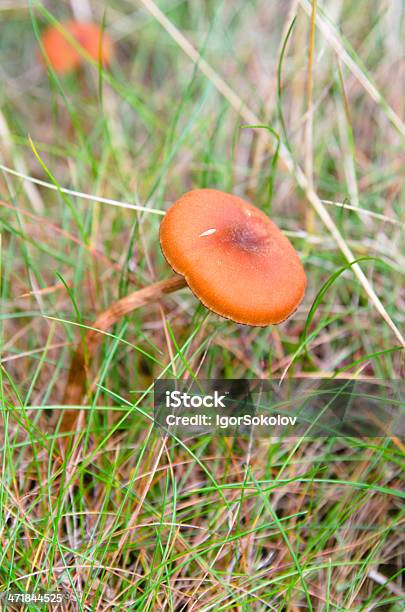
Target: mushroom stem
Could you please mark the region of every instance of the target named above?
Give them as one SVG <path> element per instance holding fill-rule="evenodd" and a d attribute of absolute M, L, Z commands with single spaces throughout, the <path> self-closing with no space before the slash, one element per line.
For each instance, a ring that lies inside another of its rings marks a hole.
<path fill-rule="evenodd" d="M 85 333 L 84 337 L 77 347 L 73 355 L 62 401 L 62 405 L 80 405 L 87 388 L 87 371 L 102 337 L 102 333 L 110 328 L 123 317 L 133 311 L 145 305 L 159 300 L 165 295 L 181 289 L 187 285 L 184 277 L 177 275 L 131 293 L 115 302 L 106 310 L 99 315 L 89 330 Z M 63 415 L 60 427 L 61 432 L 69 431 L 73 429 L 77 416 L 77 410 L 67 408 Z"/>

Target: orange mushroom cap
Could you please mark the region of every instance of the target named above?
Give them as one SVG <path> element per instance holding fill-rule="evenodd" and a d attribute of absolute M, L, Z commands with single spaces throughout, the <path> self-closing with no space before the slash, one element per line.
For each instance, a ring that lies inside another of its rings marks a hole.
<path fill-rule="evenodd" d="M 70 34 L 77 42 L 95 61 L 99 61 L 101 54 L 101 58 L 103 66 L 107 66 L 111 61 L 113 52 L 113 44 L 109 35 L 101 30 L 98 25 L 90 22 L 76 22 L 71 20 L 64 23 L 60 24 L 60 29 L 54 26 L 51 26 L 45 29 L 41 36 L 43 46 L 51 66 L 57 73 L 64 74 L 78 68 L 82 61 L 82 57 L 79 52 L 65 36 L 64 31 Z"/>
<path fill-rule="evenodd" d="M 294 312 L 303 298 L 306 286 L 305 272 L 296 252 L 290 242 L 267 216 L 257 208 L 236 196 L 213 189 L 197 189 L 187 193 L 170 207 L 160 226 L 160 242 L 164 256 L 175 271 L 184 276 L 193 293 L 211 310 L 222 316 L 244 324 L 259 326 L 280 323 Z"/>

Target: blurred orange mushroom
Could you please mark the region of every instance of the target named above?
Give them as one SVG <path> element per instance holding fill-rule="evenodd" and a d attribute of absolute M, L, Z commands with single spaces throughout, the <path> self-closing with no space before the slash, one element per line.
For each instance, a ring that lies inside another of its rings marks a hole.
<path fill-rule="evenodd" d="M 55 72 L 59 74 L 65 74 L 76 69 L 81 65 L 83 58 L 78 49 L 69 39 L 69 35 L 74 38 L 78 45 L 93 59 L 97 62 L 101 61 L 103 67 L 108 66 L 111 61 L 113 52 L 113 44 L 109 35 L 105 32 L 101 30 L 97 24 L 89 22 L 78 22 L 71 20 L 60 24 L 60 26 L 51 26 L 45 29 L 41 36 L 42 44 L 50 65 Z"/>
<path fill-rule="evenodd" d="M 260 210 L 237 196 L 212 189 L 197 189 L 187 193 L 171 206 L 161 223 L 160 240 L 163 254 L 175 272 L 183 276 L 191 289 L 207 308 L 222 316 L 240 323 L 256 326 L 263 326 L 280 323 L 294 312 L 303 298 L 306 286 L 305 272 L 296 252 L 289 241 L 272 221 Z"/>

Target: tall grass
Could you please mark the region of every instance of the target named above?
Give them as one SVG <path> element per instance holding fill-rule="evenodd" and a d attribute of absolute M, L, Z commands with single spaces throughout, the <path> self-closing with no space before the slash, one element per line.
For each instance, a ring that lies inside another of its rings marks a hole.
<path fill-rule="evenodd" d="M 399 439 L 362 440 L 334 438 L 297 442 L 263 438 L 252 441 L 204 437 L 182 441 L 160 437 L 152 425 L 152 382 L 157 377 L 266 378 L 274 376 L 331 377 L 341 372 L 391 380 L 403 377 L 404 271 L 403 239 L 404 225 L 404 12 L 400 2 L 318 1 L 313 36 L 311 30 L 312 2 L 145 0 L 133 2 L 87 2 L 93 16 L 114 37 L 117 50 L 113 65 L 107 72 L 88 61 L 80 72 L 60 79 L 39 61 L 38 37 L 43 26 L 70 16 L 73 2 L 0 3 L 0 150 L 1 312 L 0 340 L 1 468 L 0 491 L 0 584 L 2 590 L 59 589 L 73 595 L 75 609 L 204 610 L 335 610 L 403 609 L 403 444 Z M 60 432 L 61 402 L 73 351 L 98 314 L 129 292 L 171 276 L 158 245 L 159 222 L 169 204 L 190 188 L 208 186 L 237 193 L 265 209 L 292 240 L 304 263 L 310 284 L 303 304 L 291 319 L 279 326 L 261 329 L 237 325 L 208 312 L 186 289 L 123 318 L 103 336 L 99 352 L 88 373 L 89 390 L 74 430 Z"/>

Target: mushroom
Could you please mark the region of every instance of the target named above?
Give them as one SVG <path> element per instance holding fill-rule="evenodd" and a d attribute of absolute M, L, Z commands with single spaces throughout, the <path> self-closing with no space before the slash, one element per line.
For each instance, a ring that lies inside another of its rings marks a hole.
<path fill-rule="evenodd" d="M 111 61 L 113 49 L 113 44 L 111 38 L 104 32 L 100 28 L 97 24 L 90 22 L 78 22 L 71 20 L 56 26 L 51 26 L 45 29 L 41 36 L 42 44 L 50 65 L 57 74 L 65 74 L 74 70 L 78 69 L 82 62 L 82 57 L 76 46 L 66 37 L 65 32 L 77 41 L 78 45 L 94 60 L 98 62 L 101 59 L 102 66 L 107 66 Z"/>
<path fill-rule="evenodd" d="M 174 271 L 183 276 L 193 292 L 207 308 L 222 316 L 247 325 L 260 326 L 280 323 L 294 312 L 303 298 L 306 285 L 305 272 L 296 252 L 289 241 L 272 221 L 260 210 L 237 196 L 213 189 L 197 189 L 187 193 L 171 206 L 161 223 L 160 240 L 163 254 Z"/>
<path fill-rule="evenodd" d="M 197 189 L 187 193 L 170 207 L 160 226 L 160 241 L 164 256 L 177 274 L 167 279 L 138 290 L 118 300 L 98 316 L 84 336 L 73 356 L 62 402 L 65 405 L 79 405 L 86 391 L 88 367 L 104 332 L 126 315 L 188 285 L 198 298 L 211 310 L 224 317 L 253 326 L 263 326 L 279 323 L 291 315 L 303 298 L 306 285 L 306 277 L 301 263 L 290 242 L 264 213 L 239 197 L 213 189 Z M 60 431 L 73 431 L 77 418 L 76 410 L 66 409 L 61 423 Z"/>

